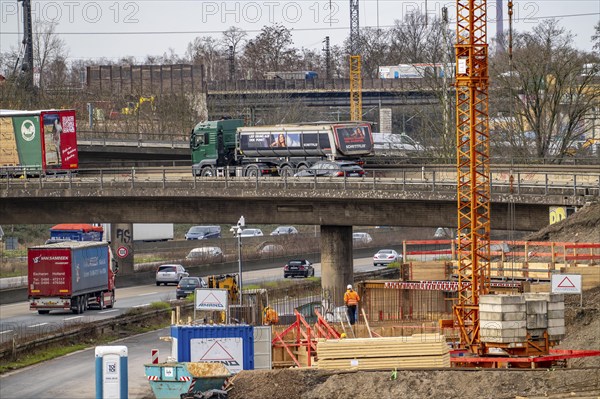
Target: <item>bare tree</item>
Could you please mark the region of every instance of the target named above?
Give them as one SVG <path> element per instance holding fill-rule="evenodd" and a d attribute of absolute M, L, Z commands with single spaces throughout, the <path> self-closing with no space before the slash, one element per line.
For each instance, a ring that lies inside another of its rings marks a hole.
<path fill-rule="evenodd" d="M 426 23 L 426 16 L 418 12 L 406 14 L 402 21 L 396 19 L 391 35 L 392 43 L 391 48 L 396 51 L 391 55 L 401 61 L 397 63 L 405 63 L 409 64 L 423 62 L 428 46 L 427 41 L 430 36 L 430 31 Z"/>
<path fill-rule="evenodd" d="M 598 21 L 598 22 L 595 26 L 595 32 L 591 39 L 593 44 L 593 48 L 592 48 L 600 57 L 600 21 Z"/>
<path fill-rule="evenodd" d="M 230 26 L 227 30 L 223 32 L 222 36 L 221 41 L 222 46 L 228 51 L 231 46 L 234 54 L 235 54 L 239 51 L 243 41 L 247 35 L 247 32 L 241 29 L 234 26 Z"/>
<path fill-rule="evenodd" d="M 207 80 L 213 80 L 218 76 L 224 76 L 223 73 L 225 69 L 223 52 L 221 50 L 217 40 L 210 36 L 196 37 L 193 42 L 189 43 L 186 54 L 193 64 L 204 64 L 206 71 L 206 76 Z"/>
<path fill-rule="evenodd" d="M 40 77 L 39 86 L 44 88 L 45 80 L 48 78 L 47 73 L 47 66 L 59 59 L 65 60 L 68 55 L 66 44 L 55 32 L 56 27 L 56 23 L 52 23 L 40 21 L 34 25 L 33 39 L 34 57 L 34 65 L 38 67 Z"/>
<path fill-rule="evenodd" d="M 363 76 L 370 78 L 377 78 L 379 74 L 379 66 L 386 64 L 389 54 L 389 46 L 390 30 L 378 29 L 368 27 L 360 29 L 359 43 L 359 52 L 361 56 L 361 64 Z M 345 42 L 346 51 L 348 55 L 350 54 L 349 47 L 349 37 Z M 346 63 L 348 63 L 348 56 L 346 56 Z"/>
<path fill-rule="evenodd" d="M 247 43 L 244 50 L 244 62 L 253 78 L 262 77 L 265 72 L 270 71 L 282 71 L 289 70 L 289 66 L 297 63 L 299 58 L 297 54 L 298 50 L 292 47 L 293 43 L 291 31 L 287 28 L 281 25 L 276 24 L 271 26 L 265 26 L 255 38 Z"/>
<path fill-rule="evenodd" d="M 572 34 L 559 26 L 556 20 L 546 20 L 535 27 L 531 33 L 523 33 L 515 35 L 513 71 L 509 71 L 507 55 L 503 53 L 496 58 L 493 67 L 497 89 L 510 97 L 510 107 L 515 118 L 508 119 L 507 133 L 518 142 L 524 143 L 538 158 L 554 158 L 561 159 L 571 151 L 575 142 L 582 140 L 591 127 L 587 120 L 600 98 L 598 91 L 593 89 L 594 74 L 584 73 L 583 66 L 590 57 L 574 48 Z"/>

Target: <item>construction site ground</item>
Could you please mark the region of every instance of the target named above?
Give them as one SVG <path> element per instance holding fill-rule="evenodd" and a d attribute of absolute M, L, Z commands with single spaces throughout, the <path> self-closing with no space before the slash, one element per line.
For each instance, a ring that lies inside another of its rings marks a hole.
<path fill-rule="evenodd" d="M 569 368 L 541 369 L 502 369 L 498 370 L 482 369 L 464 370 L 458 369 L 436 370 L 398 370 L 396 378 L 392 378 L 392 370 L 370 371 L 299 369 L 283 369 L 267 371 L 243 371 L 236 376 L 229 398 L 234 399 L 268 399 L 319 398 L 327 399 L 396 398 L 562 398 L 600 398 L 600 357 L 588 358 L 572 359 L 568 361 Z M 578 294 L 565 297 L 566 336 L 558 348 L 567 349 L 589 349 L 600 350 L 600 286 L 584 292 L 582 308 Z M 585 207 L 567 219 L 529 236 L 529 240 L 543 240 L 581 242 L 600 242 L 600 202 Z"/>

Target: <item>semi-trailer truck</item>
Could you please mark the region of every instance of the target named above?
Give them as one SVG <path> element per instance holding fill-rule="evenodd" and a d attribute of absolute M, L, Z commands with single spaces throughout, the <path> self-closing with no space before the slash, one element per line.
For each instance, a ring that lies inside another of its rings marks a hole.
<path fill-rule="evenodd" d="M 370 124 L 362 122 L 346 122 L 244 127 L 242 120 L 226 119 L 225 120 L 201 122 L 195 126 L 191 133 L 190 142 L 194 175 L 215 176 L 227 172 L 231 175 L 256 176 L 260 175 L 291 176 L 298 170 L 306 169 L 319 160 L 350 160 L 361 162 L 366 157 L 374 155 L 373 141 Z"/>
<path fill-rule="evenodd" d="M 75 110 L 39 110 L 33 111 L 11 110 L 0 110 L 0 172 L 0 176 L 26 176 L 73 171 L 78 169 L 78 157 Z"/>
<path fill-rule="evenodd" d="M 28 248 L 28 294 L 30 310 L 36 311 L 40 314 L 47 314 L 52 310 L 70 310 L 76 314 L 80 314 L 93 306 L 99 309 L 112 308 L 116 300 L 115 295 L 115 274 L 117 270 L 117 265 L 107 242 L 92 242 L 66 241 L 42 245 Z"/>

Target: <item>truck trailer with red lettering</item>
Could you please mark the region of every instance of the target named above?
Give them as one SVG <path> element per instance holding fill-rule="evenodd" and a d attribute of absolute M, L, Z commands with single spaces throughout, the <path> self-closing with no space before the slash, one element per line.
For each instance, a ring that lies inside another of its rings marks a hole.
<path fill-rule="evenodd" d="M 78 155 L 75 110 L 38 110 L 34 111 L 12 110 L 0 110 L 0 172 L 0 176 L 34 176 L 52 173 L 62 173 L 77 170 L 79 166 Z"/>
<path fill-rule="evenodd" d="M 31 311 L 36 311 L 40 314 L 46 314 L 53 310 L 71 311 L 76 314 L 82 313 L 90 307 L 95 307 L 99 309 L 112 308 L 115 302 L 115 274 L 117 270 L 117 265 L 107 242 L 79 241 L 66 241 L 42 245 L 28 248 L 28 294 Z"/>

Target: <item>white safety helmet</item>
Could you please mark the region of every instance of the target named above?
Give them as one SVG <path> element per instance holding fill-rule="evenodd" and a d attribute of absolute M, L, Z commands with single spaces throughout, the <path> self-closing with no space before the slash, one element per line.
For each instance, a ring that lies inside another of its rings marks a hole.
<path fill-rule="evenodd" d="M 351 284 L 349 284 L 348 286 L 347 284 L 347 289 L 351 290 L 353 288 Z"/>

